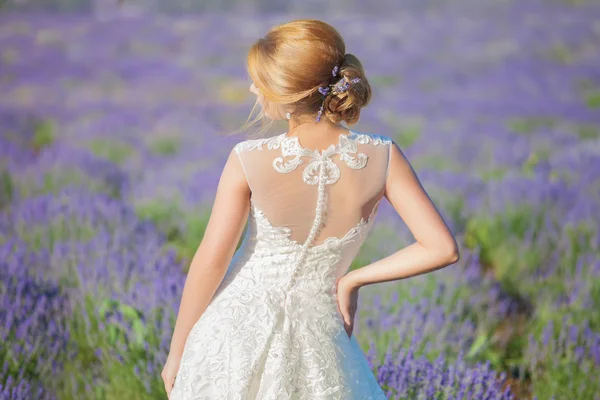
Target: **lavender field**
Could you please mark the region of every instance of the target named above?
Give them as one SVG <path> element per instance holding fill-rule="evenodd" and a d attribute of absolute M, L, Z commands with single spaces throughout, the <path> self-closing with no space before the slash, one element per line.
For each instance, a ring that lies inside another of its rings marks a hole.
<path fill-rule="evenodd" d="M 272 25 L 298 18 L 321 18 L 340 30 L 350 51 L 362 60 L 375 95 L 354 129 L 391 136 L 404 152 L 459 241 L 462 256 L 458 264 L 423 276 L 361 288 L 355 333 L 389 399 L 442 400 L 477 399 L 600 400 L 600 6 L 599 2 L 507 0 L 481 1 L 382 1 L 372 4 L 356 1 L 223 1 L 211 8 L 207 2 L 124 3 L 56 1 L 0 7 L 0 400 L 96 399 L 109 400 L 167 399 L 159 373 L 166 358 L 188 264 L 203 236 L 221 170 L 233 145 L 247 137 L 228 134 L 242 125 L 254 103 L 244 65 L 248 47 Z M 375 227 L 351 268 L 358 268 L 414 242 L 410 232 L 388 202 L 382 202 Z M 277 125 L 269 134 L 283 133 L 286 125 Z"/>

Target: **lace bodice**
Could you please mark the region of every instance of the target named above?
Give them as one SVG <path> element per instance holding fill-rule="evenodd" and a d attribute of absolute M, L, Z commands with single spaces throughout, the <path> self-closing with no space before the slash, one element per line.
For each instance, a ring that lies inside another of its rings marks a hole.
<path fill-rule="evenodd" d="M 307 253 L 327 248 L 338 248 L 352 239 L 358 239 L 358 248 L 364 238 L 362 234 L 368 232 L 382 197 L 389 164 L 392 140 L 385 136 L 349 130 L 348 134 L 339 134 L 337 143 L 324 150 L 314 150 L 303 147 L 298 137 L 284 133 L 273 137 L 247 140 L 239 143 L 234 148 L 241 161 L 251 192 L 251 215 L 257 228 L 257 238 L 266 237 L 297 249 L 300 254 L 296 261 L 297 266 L 301 265 Z M 292 278 L 299 272 L 295 269 Z"/>

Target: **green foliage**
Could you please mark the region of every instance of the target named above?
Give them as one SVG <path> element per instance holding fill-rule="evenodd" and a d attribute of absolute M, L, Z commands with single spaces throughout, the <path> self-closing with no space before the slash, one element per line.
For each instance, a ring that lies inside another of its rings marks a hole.
<path fill-rule="evenodd" d="M 167 247 L 175 250 L 178 257 L 184 264 L 188 264 L 193 257 L 203 237 L 207 227 L 210 214 L 206 209 L 190 211 L 184 211 L 178 199 L 174 199 L 170 201 L 164 200 L 156 200 L 147 202 L 136 206 L 136 212 L 140 218 L 151 220 L 161 232 L 165 233 L 167 240 Z"/>
<path fill-rule="evenodd" d="M 556 246 L 561 246 L 560 258 L 553 273 L 543 279 L 534 280 L 528 287 L 532 296 L 536 293 L 543 293 L 542 299 L 544 303 L 550 303 L 554 300 L 562 297 L 571 295 L 573 288 L 570 283 L 578 273 L 586 277 L 585 286 L 579 289 L 584 293 L 590 294 L 591 304 L 585 304 L 580 301 L 575 301 L 566 306 L 556 308 L 548 312 L 548 318 L 544 318 L 543 315 L 539 315 L 537 323 L 543 324 L 548 320 L 557 320 L 567 315 L 574 322 L 578 324 L 587 321 L 593 329 L 600 330 L 600 314 L 596 310 L 600 309 L 600 276 L 592 272 L 594 268 L 594 259 L 600 258 L 600 254 L 595 244 L 596 228 L 591 223 L 581 223 L 574 226 L 565 226 L 559 242 L 550 244 Z"/>
<path fill-rule="evenodd" d="M 400 120 L 396 114 L 390 112 L 382 113 L 381 118 L 387 122 L 394 131 L 391 137 L 398 145 L 402 149 L 410 146 L 421 136 L 422 128 L 422 120 L 419 118 L 413 118 L 407 117 L 401 120 Z"/>
<path fill-rule="evenodd" d="M 487 182 L 495 180 L 500 180 L 505 176 L 508 171 L 504 168 L 494 168 L 487 170 L 483 171 L 479 174 L 484 181 Z"/>
<path fill-rule="evenodd" d="M 176 197 L 167 200 L 152 200 L 140 203 L 135 206 L 137 215 L 142 219 L 147 219 L 152 221 L 157 227 L 162 232 L 166 235 L 167 242 L 166 249 L 173 249 L 177 255 L 179 261 L 186 265 L 189 265 L 205 234 L 211 212 L 211 210 L 205 207 L 186 209 L 181 205 L 181 200 Z M 241 234 L 237 245 L 236 250 L 241 246 L 245 232 Z M 187 272 L 187 266 L 186 266 L 183 272 Z"/>
<path fill-rule="evenodd" d="M 490 360 L 497 369 L 504 368 L 516 369 L 529 374 L 528 361 L 524 353 L 528 344 L 526 338 L 529 333 L 539 335 L 548 322 L 552 321 L 559 326 L 565 316 L 578 325 L 588 321 L 594 330 L 600 328 L 600 318 L 595 310 L 600 309 L 600 296 L 592 296 L 593 304 L 582 304 L 576 301 L 562 306 L 556 306 L 557 301 L 570 295 L 573 289 L 570 285 L 571 280 L 577 273 L 576 268 L 581 257 L 587 254 L 594 254 L 593 240 L 595 231 L 591 225 L 583 224 L 573 227 L 562 227 L 557 223 L 553 226 L 543 224 L 545 207 L 520 206 L 496 217 L 482 216 L 475 216 L 468 222 L 466 232 L 466 245 L 472 248 L 479 247 L 482 263 L 493 271 L 494 275 L 502 284 L 503 289 L 514 298 L 533 299 L 534 318 L 510 322 L 519 328 L 511 334 L 505 346 L 499 347 L 493 343 L 488 335 L 479 336 L 471 349 L 470 356 L 478 355 Z M 542 278 L 529 279 L 533 272 L 547 264 L 547 259 L 559 245 L 562 249 L 556 270 Z M 538 398 L 549 398 L 553 395 L 559 396 L 567 394 L 561 385 L 541 385 L 535 389 Z M 600 279 L 587 272 L 582 272 L 589 277 L 588 287 L 581 289 L 585 293 L 600 293 Z M 547 379 L 560 380 L 553 370 L 554 366 L 549 369 L 545 367 L 543 369 L 548 376 L 535 375 L 532 382 L 543 382 Z M 554 241 L 555 236 L 542 234 L 547 229 L 563 233 Z M 575 382 L 583 382 L 578 377 Z"/>
<path fill-rule="evenodd" d="M 582 6 L 582 5 L 594 3 L 594 2 L 598 0 L 561 0 L 563 3 L 574 6 Z"/>
<path fill-rule="evenodd" d="M 0 348 L 0 362 L 6 370 L 6 376 L 20 376 L 33 382 L 37 382 L 43 377 L 44 373 L 52 373 L 47 370 L 51 367 L 46 363 L 40 364 L 39 360 L 43 355 L 43 350 L 29 354 L 25 352 L 21 352 L 14 350 L 19 346 L 26 346 L 23 338 L 18 339 L 14 330 L 8 333 L 3 341 L 3 345 Z M 0 385 L 3 383 L 0 379 Z"/>
<path fill-rule="evenodd" d="M 369 82 L 374 86 L 379 86 L 385 88 L 385 87 L 394 86 L 398 85 L 400 80 L 399 75 L 374 75 L 369 77 Z"/>
<path fill-rule="evenodd" d="M 515 241 L 524 239 L 530 228 L 535 232 L 539 232 L 542 226 L 543 220 L 543 214 L 541 210 L 526 204 L 518 206 L 511 210 L 507 210 L 505 214 L 491 217 L 484 215 L 472 217 L 467 224 L 465 235 L 465 244 L 470 248 L 479 248 L 481 260 L 484 265 L 503 268 L 507 264 L 506 245 L 515 245 Z"/>
<path fill-rule="evenodd" d="M 592 109 L 596 109 L 600 108 L 600 90 L 596 89 L 596 90 L 589 91 L 585 96 L 585 100 L 588 107 Z"/>
<path fill-rule="evenodd" d="M 32 197 L 36 195 L 51 193 L 55 193 L 68 186 L 81 184 L 90 179 L 77 169 L 70 169 L 68 170 L 64 170 L 60 172 L 48 171 L 44 172 L 43 176 L 42 185 L 38 187 L 31 185 L 31 191 L 27 193 L 26 197 Z"/>
<path fill-rule="evenodd" d="M 52 121 L 48 120 L 44 120 L 39 122 L 35 124 L 34 133 L 31 145 L 36 151 L 49 146 L 54 142 L 54 127 Z"/>
<path fill-rule="evenodd" d="M 485 362 L 487 359 L 494 370 L 501 370 L 503 366 L 502 363 L 503 361 L 501 352 L 496 349 L 493 342 L 491 332 L 481 332 L 475 339 L 466 355 L 466 359 L 473 362 Z"/>
<path fill-rule="evenodd" d="M 595 109 L 600 108 L 600 89 L 595 81 L 588 79 L 582 79 L 577 82 L 576 86 L 582 95 L 586 104 L 588 108 Z"/>
<path fill-rule="evenodd" d="M 136 214 L 142 219 L 149 219 L 155 224 L 160 231 L 166 234 L 168 239 L 175 236 L 179 227 L 178 221 L 183 221 L 184 214 L 179 203 L 179 199 L 175 196 L 169 200 L 152 200 L 137 204 L 136 207 Z"/>
<path fill-rule="evenodd" d="M 407 121 L 407 122 L 401 124 L 397 127 L 397 131 L 393 137 L 393 140 L 397 142 L 398 146 L 401 148 L 406 148 L 410 146 L 420 137 L 421 133 L 421 127 L 420 123 Z"/>
<path fill-rule="evenodd" d="M 487 269 L 491 269 L 495 277 L 501 282 L 503 290 L 509 295 L 516 299 L 520 299 L 526 290 L 524 286 L 523 277 L 530 273 L 531 265 L 538 265 L 541 261 L 542 256 L 541 249 L 520 246 L 524 239 L 529 229 L 540 230 L 542 221 L 541 214 L 528 206 L 522 205 L 503 215 L 493 217 L 485 216 L 474 216 L 467 224 L 465 235 L 465 246 L 479 249 L 480 262 Z M 523 344 L 518 337 L 513 335 L 506 346 L 493 342 L 491 338 L 492 331 L 483 331 L 469 353 L 471 357 L 477 356 L 490 360 L 495 367 L 500 368 L 507 358 L 515 358 L 521 360 Z"/>
<path fill-rule="evenodd" d="M 534 175 L 535 168 L 539 163 L 540 161 L 548 159 L 550 155 L 548 151 L 538 150 L 540 151 L 532 151 L 527 159 L 521 168 L 521 170 L 524 176 L 531 177 Z"/>
<path fill-rule="evenodd" d="M 579 137 L 583 140 L 595 140 L 599 138 L 600 138 L 600 129 L 598 126 L 592 125 L 583 125 L 581 124 L 576 127 L 576 132 Z"/>
<path fill-rule="evenodd" d="M 53 336 L 58 332 L 64 332 L 66 323 L 60 307 L 44 307 L 59 298 L 55 286 L 37 279 L 34 285 L 31 281 L 25 283 L 25 289 L 30 297 L 15 300 L 20 304 L 4 304 L 1 315 L 3 324 L 0 328 L 2 336 L 2 343 L 0 347 L 0 363 L 3 367 L 0 377 L 0 386 L 4 383 L 3 378 L 9 376 L 27 379 L 32 384 L 32 388 L 38 386 L 44 378 L 53 375 L 53 363 L 60 365 L 68 359 L 68 355 L 61 351 L 62 343 L 58 350 L 47 347 L 48 341 L 60 340 L 61 335 Z M 16 282 L 17 277 L 7 277 L 3 274 L 3 278 L 0 282 L 0 297 L 6 300 L 5 293 L 14 293 L 14 288 L 23 282 Z M 55 325 L 53 329 L 33 332 L 31 326 L 41 327 L 48 321 L 52 321 Z M 30 315 L 25 315 L 22 310 L 16 310 L 17 317 L 9 311 L 10 306 L 17 308 L 24 307 L 33 313 Z M 46 312 L 42 315 L 31 307 L 40 307 Z M 25 330 L 21 331 L 24 326 L 28 326 Z"/>
<path fill-rule="evenodd" d="M 563 64 L 571 64 L 574 60 L 574 55 L 569 47 L 562 43 L 557 43 L 550 48 L 548 52 L 548 57 L 553 60 L 559 62 Z"/>
<path fill-rule="evenodd" d="M 108 140 L 102 139 L 95 139 L 90 144 L 90 150 L 97 156 L 106 159 L 119 165 L 123 164 L 134 152 L 134 148 L 130 145 L 126 143 L 117 141 L 113 139 Z"/>
<path fill-rule="evenodd" d="M 18 10 L 22 8 L 26 10 L 34 4 L 38 7 L 42 7 L 47 10 L 58 11 L 65 11 L 69 12 L 78 11 L 91 11 L 91 2 L 79 0 L 49 0 L 37 1 L 30 3 L 25 3 L 13 2 L 5 0 L 0 0 L 0 11 L 13 10 Z"/>
<path fill-rule="evenodd" d="M 153 327 L 164 326 L 161 319 L 169 317 L 169 324 L 174 324 L 175 315 L 167 308 L 156 310 L 151 315 L 144 315 L 139 309 L 110 298 L 88 295 L 79 304 L 70 320 L 71 348 L 73 353 L 63 371 L 61 376 L 53 378 L 48 384 L 52 387 L 60 399 L 96 399 L 100 400 L 127 399 L 145 400 L 166 397 L 160 376 L 160 371 L 148 371 L 146 366 L 150 363 L 156 365 L 161 357 L 161 333 Z M 112 316 L 116 313 L 122 314 L 122 319 L 118 324 Z M 96 384 L 89 385 L 90 381 Z"/>
<path fill-rule="evenodd" d="M 128 332 L 123 325 L 114 323 L 110 324 L 106 327 L 106 333 L 108 338 L 108 342 L 115 346 L 119 343 L 126 343 L 129 349 L 137 348 L 138 350 L 142 350 L 149 334 L 149 332 L 143 321 L 143 313 L 139 310 L 113 299 L 106 299 L 100 302 L 97 311 L 100 318 L 105 318 L 109 315 L 114 314 L 120 314 L 125 322 L 125 325 L 131 328 L 131 337 L 129 337 Z"/>
<path fill-rule="evenodd" d="M 14 183 L 11 174 L 5 169 L 0 169 L 0 210 L 7 207 L 12 201 L 14 194 Z"/>
<path fill-rule="evenodd" d="M 153 141 L 150 145 L 150 149 L 153 153 L 167 156 L 169 155 L 173 155 L 177 153 L 181 145 L 180 141 L 176 138 L 170 138 L 161 138 Z"/>
<path fill-rule="evenodd" d="M 44 249 L 52 250 L 56 244 L 73 239 L 82 242 L 90 240 L 95 236 L 97 232 L 96 228 L 81 220 L 61 215 L 57 215 L 51 221 L 42 223 L 35 225 L 27 225 L 20 223 L 13 227 L 13 234 L 27 244 L 31 250 L 36 251 Z M 0 234 L 0 243 L 4 240 Z"/>
<path fill-rule="evenodd" d="M 531 117 L 527 118 L 513 118 L 508 120 L 507 124 L 509 129 L 514 132 L 526 134 L 532 133 L 541 129 L 549 127 L 552 127 L 557 124 L 558 120 L 552 117 Z"/>
<path fill-rule="evenodd" d="M 53 169 L 44 171 L 40 178 L 39 171 L 33 169 L 25 172 L 19 176 L 19 179 L 13 179 L 14 193 L 18 193 L 22 198 L 27 198 L 50 193 L 56 194 L 66 187 L 75 186 L 81 186 L 89 188 L 93 192 L 103 193 L 113 197 L 120 197 L 121 188 L 116 185 L 106 181 L 92 179 L 80 170 L 74 168 Z"/>
<path fill-rule="evenodd" d="M 593 399 L 600 391 L 600 382 L 597 378 L 600 374 L 600 365 L 595 364 L 593 355 L 586 352 L 582 342 L 582 336 L 581 329 L 575 337 L 575 342 L 559 340 L 559 331 L 562 324 L 555 324 L 549 342 L 545 345 L 542 340 L 543 332 L 536 333 L 533 337 L 533 342 L 538 351 L 534 350 L 538 358 L 531 359 L 532 385 L 533 394 L 540 399 L 556 398 L 561 399 Z"/>
<path fill-rule="evenodd" d="M 378 292 L 381 297 L 381 306 L 377 308 L 359 308 L 359 321 L 391 316 L 397 315 L 409 304 L 416 305 L 423 302 L 433 306 L 439 307 L 449 313 L 453 313 L 460 308 L 462 312 L 455 314 L 458 318 L 447 324 L 443 324 L 443 328 L 429 324 L 422 326 L 416 326 L 414 321 L 403 321 L 399 319 L 397 329 L 382 332 L 377 330 L 377 341 L 373 343 L 380 361 L 382 362 L 386 353 L 391 349 L 393 355 L 402 349 L 414 346 L 413 339 L 419 337 L 419 346 L 414 348 L 416 357 L 423 356 L 433 363 L 438 356 L 442 355 L 451 362 L 455 361 L 461 349 L 455 343 L 450 341 L 444 342 L 442 338 L 455 335 L 463 322 L 480 326 L 482 334 L 487 335 L 486 331 L 490 331 L 494 323 L 490 319 L 484 306 L 477 310 L 464 308 L 465 300 L 473 296 L 473 291 L 464 285 L 460 287 L 455 286 L 439 273 L 435 272 L 412 278 L 404 283 L 390 285 L 390 291 Z M 475 361 L 484 360 L 496 356 L 491 349 L 479 349 L 472 354 L 471 359 Z M 360 335 L 357 339 L 365 348 L 370 346 L 368 333 L 364 338 Z M 361 325 L 360 333 L 370 328 Z M 441 296 L 439 292 L 441 284 L 444 288 Z M 391 300 L 393 295 L 397 296 L 398 301 Z"/>
<path fill-rule="evenodd" d="M 247 87 L 245 82 L 238 82 L 228 79 L 218 86 L 215 91 L 218 99 L 228 104 L 244 104 L 250 95 Z"/>

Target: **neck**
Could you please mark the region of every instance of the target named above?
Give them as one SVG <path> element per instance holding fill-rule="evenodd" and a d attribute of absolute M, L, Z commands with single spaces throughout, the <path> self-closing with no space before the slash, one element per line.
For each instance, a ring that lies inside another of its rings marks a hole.
<path fill-rule="evenodd" d="M 334 131 L 339 131 L 341 127 L 341 129 L 348 129 L 343 126 L 339 124 L 336 124 L 324 118 L 319 122 L 315 121 L 314 118 L 306 118 L 306 117 L 300 120 L 295 119 L 291 119 L 288 124 L 288 135 L 292 136 L 300 133 L 311 132 L 312 134 L 319 135 L 323 133 Z"/>

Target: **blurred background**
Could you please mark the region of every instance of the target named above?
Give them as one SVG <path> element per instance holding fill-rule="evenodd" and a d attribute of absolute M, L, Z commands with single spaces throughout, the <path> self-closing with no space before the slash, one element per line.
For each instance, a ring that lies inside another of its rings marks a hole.
<path fill-rule="evenodd" d="M 160 374 L 165 361 L 188 264 L 203 236 L 221 170 L 233 145 L 246 138 L 227 134 L 242 125 L 254 103 L 244 62 L 250 45 L 273 25 L 299 18 L 319 18 L 335 26 L 346 40 L 347 50 L 361 59 L 373 89 L 373 99 L 353 129 L 390 136 L 405 152 L 426 189 L 460 242 L 462 259 L 451 267 L 407 280 L 363 287 L 354 332 L 389 399 L 600 399 L 600 63 L 600 2 L 581 0 L 386 0 L 376 1 L 250 0 L 134 0 L 3 0 L 0 9 L 0 399 L 166 399 Z M 356 269 L 414 242 L 413 236 L 389 204 L 383 201 L 372 232 L 352 267 Z M 284 133 L 285 125 L 274 125 L 269 134 Z"/>

